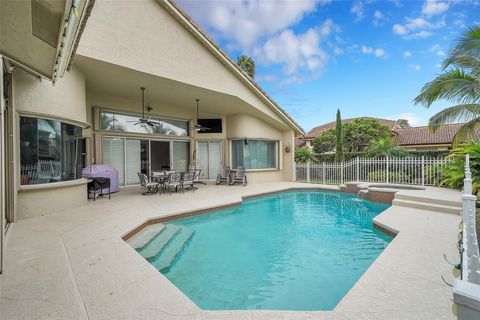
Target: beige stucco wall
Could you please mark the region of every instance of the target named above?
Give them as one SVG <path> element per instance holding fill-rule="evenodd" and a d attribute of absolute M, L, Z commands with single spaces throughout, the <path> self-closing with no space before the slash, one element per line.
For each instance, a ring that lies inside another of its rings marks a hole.
<path fill-rule="evenodd" d="M 111 1 L 97 0 L 84 32 L 77 51 L 79 55 L 119 65 L 154 75 L 238 97 L 263 113 L 280 123 L 284 123 L 276 113 L 216 57 L 196 38 L 158 3 L 162 1 L 149 0 L 133 2 L 123 1 Z"/>
<path fill-rule="evenodd" d="M 227 139 L 243 138 L 258 139 L 266 139 L 278 141 L 278 170 L 249 170 L 247 173 L 249 183 L 255 183 L 286 180 L 293 181 L 293 151 L 286 153 L 284 150 L 288 144 L 293 149 L 294 135 L 293 130 L 283 132 L 269 125 L 260 119 L 247 115 L 241 114 L 238 114 L 227 117 Z M 230 163 L 229 154 L 228 152 L 227 163 Z M 230 148 L 230 142 L 227 147 Z"/>
<path fill-rule="evenodd" d="M 30 113 L 41 114 L 49 117 L 60 118 L 73 121 L 86 122 L 86 111 L 85 107 L 86 103 L 85 80 L 83 74 L 74 68 L 70 72 L 66 72 L 63 78 L 53 87 L 51 81 L 45 80 L 41 81 L 22 71 L 15 71 L 13 78 L 13 93 L 15 108 L 18 113 Z"/>
<path fill-rule="evenodd" d="M 45 189 L 40 189 L 19 191 L 17 196 L 18 200 L 17 219 L 23 219 L 49 215 L 72 208 L 87 204 L 87 195 L 86 180 L 72 186 L 66 186 L 62 182 L 63 186 L 55 188 L 50 187 Z"/>
<path fill-rule="evenodd" d="M 16 70 L 13 75 L 13 103 L 15 111 L 18 115 L 26 114 L 55 119 L 80 125 L 86 123 L 86 104 L 85 79 L 82 73 L 73 68 L 70 72 L 66 72 L 64 77 L 54 87 L 48 79 L 40 81 L 20 70 Z M 42 188 L 36 185 L 34 190 L 21 190 L 32 186 L 24 187 L 19 185 L 20 159 L 18 144 L 16 142 L 14 171 L 17 177 L 16 182 L 17 197 L 16 204 L 16 219 L 30 218 L 54 213 L 68 208 L 86 203 L 86 183 L 74 186 L 67 186 L 63 183 L 59 183 L 56 187 L 52 188 L 53 184 Z M 19 117 L 15 117 L 13 126 L 18 127 L 19 123 Z M 16 136 L 15 140 L 19 142 L 21 137 Z"/>

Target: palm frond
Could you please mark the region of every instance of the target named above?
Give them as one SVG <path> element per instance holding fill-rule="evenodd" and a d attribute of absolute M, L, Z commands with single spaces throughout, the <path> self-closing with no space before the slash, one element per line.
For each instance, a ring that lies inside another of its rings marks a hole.
<path fill-rule="evenodd" d="M 435 132 L 441 125 L 450 123 L 455 122 L 467 122 L 479 117 L 480 117 L 480 104 L 461 104 L 451 107 L 447 108 L 439 112 L 433 116 L 429 120 L 429 126 L 432 132 Z"/>
<path fill-rule="evenodd" d="M 473 57 L 478 57 L 480 54 L 480 25 L 476 25 L 471 27 L 464 31 L 458 40 L 455 46 L 451 51 L 448 58 L 443 62 L 444 69 L 451 65 L 455 65 L 455 57 L 462 55 L 469 55 Z"/>
<path fill-rule="evenodd" d="M 456 68 L 465 69 L 472 69 L 472 71 L 476 69 L 480 68 L 480 56 L 474 56 L 467 54 L 460 53 L 455 55 L 450 55 L 448 58 L 443 61 L 442 65 L 444 70 L 449 67 L 451 66 L 455 66 Z"/>
<path fill-rule="evenodd" d="M 480 83 L 479 79 L 473 76 L 468 72 L 462 69 L 455 69 L 446 71 L 438 76 L 432 81 L 423 86 L 419 95 L 414 100 L 414 105 L 421 104 L 427 108 L 430 107 L 433 102 L 442 99 L 459 103 L 466 104 L 479 102 L 480 98 Z"/>
<path fill-rule="evenodd" d="M 453 141 L 453 145 L 456 146 L 470 138 L 472 139 L 475 137 L 475 133 L 476 129 L 480 127 L 480 117 L 476 117 L 478 118 L 473 119 L 462 126 L 455 135 Z"/>

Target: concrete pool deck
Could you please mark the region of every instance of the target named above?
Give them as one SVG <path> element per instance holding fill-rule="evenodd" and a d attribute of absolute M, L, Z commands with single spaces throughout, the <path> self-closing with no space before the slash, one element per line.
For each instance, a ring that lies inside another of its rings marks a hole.
<path fill-rule="evenodd" d="M 200 309 L 122 239 L 125 234 L 149 219 L 185 212 L 238 203 L 246 196 L 295 188 L 326 188 L 337 191 L 338 187 L 281 182 L 239 186 L 200 186 L 199 190 L 182 194 L 141 196 L 139 188 L 128 188 L 112 196 L 112 200 L 104 199 L 52 215 L 19 221 L 11 225 L 7 237 L 5 255 L 5 273 L 0 276 L 0 318 L 5 319 L 454 319 L 451 309 L 451 288 L 442 281 L 441 276 L 453 283 L 452 267 L 443 260 L 444 252 L 451 260 L 458 261 L 457 243 L 459 215 L 394 205 L 376 217 L 374 221 L 383 227 L 400 232 L 390 244 L 336 307 L 333 311 L 304 312 L 280 311 L 205 311 Z M 428 188 L 414 194 L 436 199 L 449 199 L 460 202 L 460 193 L 438 188 Z"/>

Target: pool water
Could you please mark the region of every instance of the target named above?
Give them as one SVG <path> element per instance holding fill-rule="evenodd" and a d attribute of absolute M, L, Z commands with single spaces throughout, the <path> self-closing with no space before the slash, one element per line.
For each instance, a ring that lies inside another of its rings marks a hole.
<path fill-rule="evenodd" d="M 315 190 L 309 191 L 300 190 L 284 192 L 247 200 L 238 206 L 173 221 L 170 223 L 193 230 L 193 235 L 169 268 L 162 270 L 163 274 L 202 309 L 213 310 L 266 309 L 273 310 L 332 310 L 390 242 L 391 237 L 373 228 L 372 218 L 386 209 L 388 205 L 362 200 L 351 194 Z"/>

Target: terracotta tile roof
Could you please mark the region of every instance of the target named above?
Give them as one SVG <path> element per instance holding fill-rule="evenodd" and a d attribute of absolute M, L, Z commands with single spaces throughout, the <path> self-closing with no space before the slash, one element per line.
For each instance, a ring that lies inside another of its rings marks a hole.
<path fill-rule="evenodd" d="M 303 137 L 296 137 L 295 140 L 295 147 L 302 147 L 306 145 L 306 143 L 303 139 Z"/>
<path fill-rule="evenodd" d="M 332 122 L 315 127 L 305 134 L 305 138 L 314 138 L 318 136 L 322 133 L 328 130 L 333 129 L 334 129 L 336 125 L 336 121 Z M 395 129 L 397 124 L 397 120 L 393 120 L 371 117 L 360 117 L 356 118 L 351 118 L 342 120 L 342 123 L 349 123 L 354 121 L 358 119 L 369 119 L 376 120 L 380 123 L 387 126 L 392 130 L 394 130 Z"/>
<path fill-rule="evenodd" d="M 395 138 L 401 146 L 414 145 L 448 144 L 451 144 L 454 136 L 458 131 L 463 124 L 461 122 L 456 124 L 450 124 L 441 126 L 435 133 L 432 133 L 427 126 L 407 128 L 398 128 L 394 130 Z M 476 139 L 476 140 L 480 139 L 480 128 L 478 128 L 475 134 L 470 138 Z"/>

